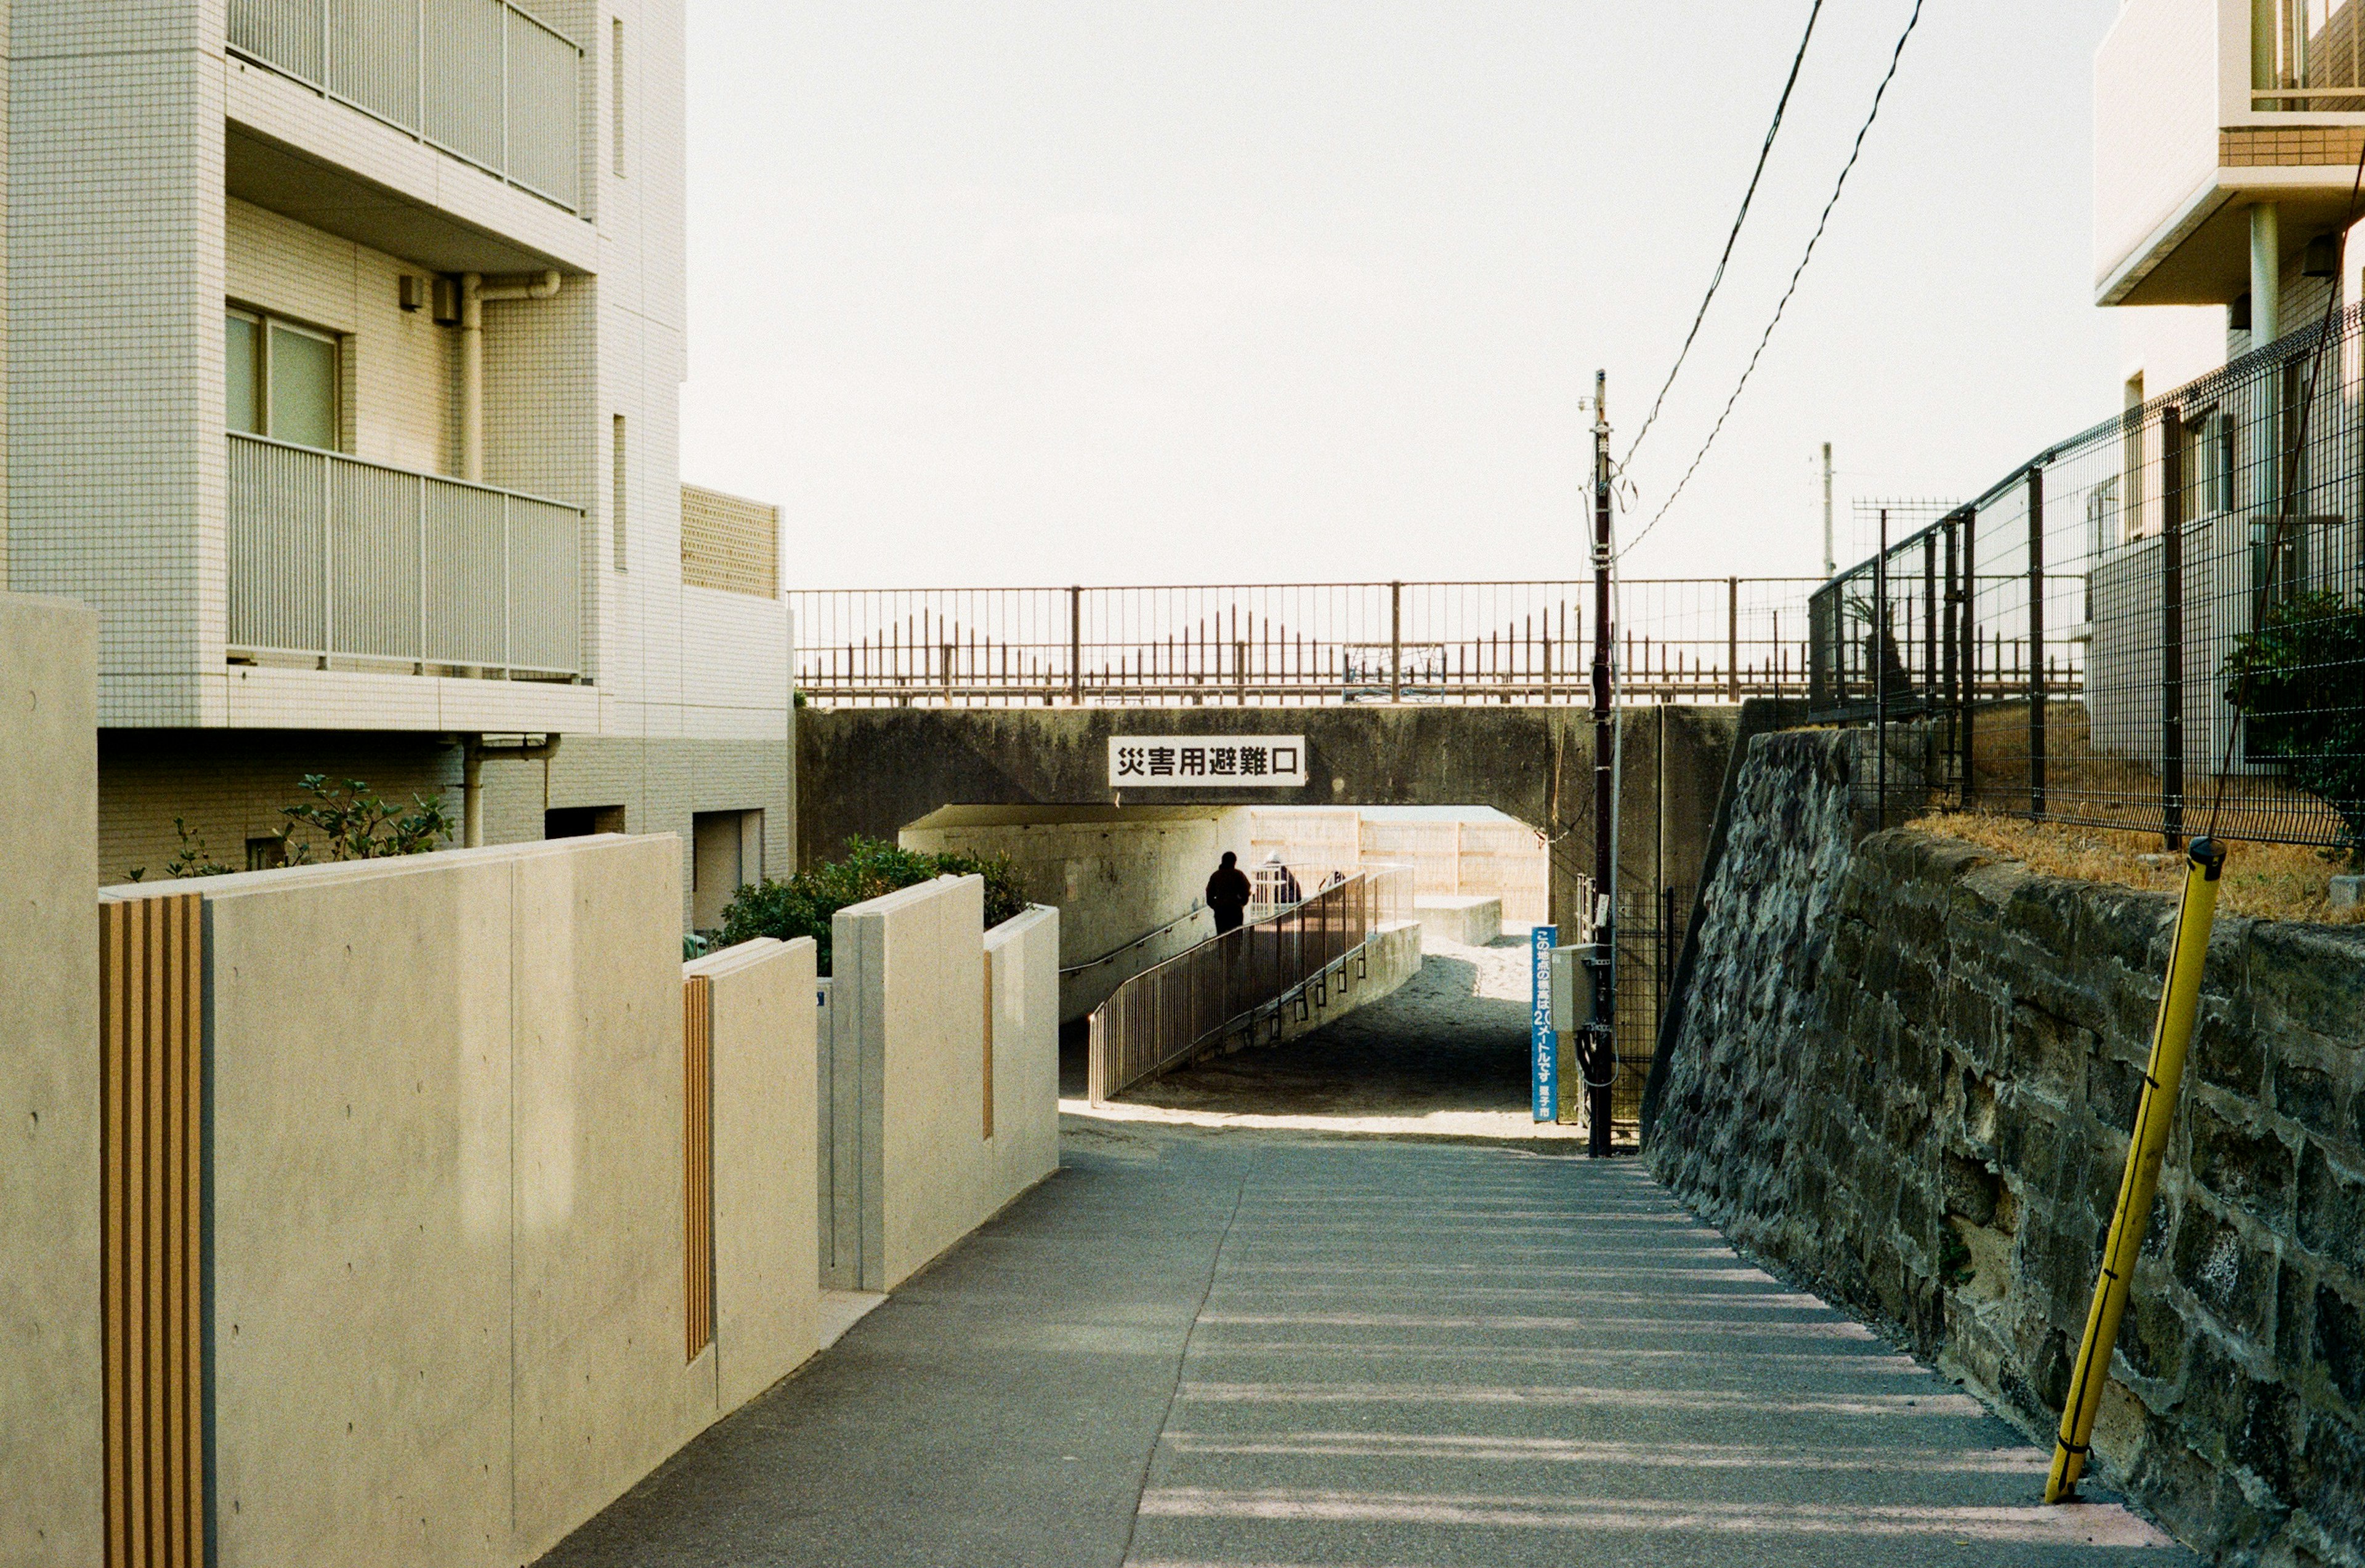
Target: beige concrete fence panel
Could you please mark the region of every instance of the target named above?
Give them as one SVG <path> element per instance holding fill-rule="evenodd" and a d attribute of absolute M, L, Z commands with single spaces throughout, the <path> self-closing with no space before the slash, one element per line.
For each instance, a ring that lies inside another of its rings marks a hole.
<path fill-rule="evenodd" d="M 684 1142 L 680 972 L 680 850 L 673 836 L 580 838 L 571 853 L 520 856 L 516 862 L 516 1340 L 517 1544 L 530 1559 L 645 1474 L 711 1418 L 717 1400 L 712 1351 L 684 1366 L 687 1305 L 682 1288 Z"/>
<path fill-rule="evenodd" d="M 512 871 L 499 860 L 435 857 L 392 870 L 331 866 L 207 879 L 204 886 L 212 953 L 214 1372 L 219 1541 L 224 1562 L 483 1562 L 510 1541 L 511 926 Z"/>
<path fill-rule="evenodd" d="M 1036 906 L 984 934 L 992 1105 L 993 1181 L 988 1194 L 990 1214 L 1056 1170 L 1059 1163 L 1058 1114 L 1060 910 Z"/>
<path fill-rule="evenodd" d="M 95 1563 L 102 1561 L 104 1396 L 101 1322 L 101 1089 L 97 1034 L 97 952 L 90 907 L 96 884 L 95 617 L 66 601 L 0 593 L 0 1235 L 9 1238 L 9 1255 L 0 1270 L 0 1562 Z"/>
<path fill-rule="evenodd" d="M 828 1008 L 838 1104 L 834 1109 L 832 1191 L 859 1208 L 858 1287 L 890 1291 L 931 1261 L 1056 1164 L 1058 914 L 1035 909 L 985 935 L 981 878 L 941 878 L 837 912 L 833 929 L 835 970 Z M 992 1087 L 993 1136 L 985 1132 L 988 1081 Z M 858 1106 L 845 1104 L 844 1085 L 858 1084 Z M 994 955 L 994 990 L 989 1002 L 986 963 Z M 992 1056 L 987 1057 L 989 1011 L 994 1021 Z"/>
<path fill-rule="evenodd" d="M 841 910 L 834 918 L 834 1029 L 841 1051 L 851 1036 L 861 1055 L 864 1160 L 876 1180 L 866 1177 L 862 1288 L 891 1291 L 984 1218 L 976 1206 L 990 1167 L 990 1152 L 982 1135 L 982 879 L 973 876 L 940 879 Z"/>
<path fill-rule="evenodd" d="M 815 946 L 808 937 L 786 943 L 760 937 L 685 965 L 686 996 L 702 991 L 711 1039 L 712 1167 L 712 1280 L 719 1413 L 736 1407 L 801 1364 L 818 1349 L 817 1215 L 811 1200 L 816 1179 L 816 1070 Z"/>

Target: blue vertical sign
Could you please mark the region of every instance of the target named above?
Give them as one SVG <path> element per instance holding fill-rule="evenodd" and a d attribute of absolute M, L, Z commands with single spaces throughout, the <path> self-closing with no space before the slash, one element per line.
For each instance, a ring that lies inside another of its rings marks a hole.
<path fill-rule="evenodd" d="M 1533 1121 L 1540 1123 L 1556 1120 L 1558 1101 L 1555 1037 L 1552 1027 L 1551 990 L 1552 951 L 1557 944 L 1557 926 L 1541 924 L 1532 927 L 1530 942 L 1532 1002 L 1531 1012 L 1531 1090 Z"/>

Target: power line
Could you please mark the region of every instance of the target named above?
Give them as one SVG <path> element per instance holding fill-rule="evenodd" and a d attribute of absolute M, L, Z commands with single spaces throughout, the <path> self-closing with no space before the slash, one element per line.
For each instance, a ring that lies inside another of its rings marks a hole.
<path fill-rule="evenodd" d="M 1649 523 L 1620 552 L 1621 556 L 1640 543 L 1668 512 L 1696 473 L 1717 440 L 1792 298 L 1879 112 L 1885 95 L 1896 74 L 1905 48 L 1918 24 L 1924 0 L 1916 0 L 1865 120 L 1802 256 L 1740 378 L 1698 454 Z"/>
<path fill-rule="evenodd" d="M 1761 179 L 1801 69 L 1823 0 L 1814 0 L 1804 31 L 1760 149 L 1757 161 L 1708 287 L 1678 353 L 1642 424 L 1629 447 L 1624 461 L 1629 465 L 1658 416 L 1695 341 L 1725 273 Z"/>

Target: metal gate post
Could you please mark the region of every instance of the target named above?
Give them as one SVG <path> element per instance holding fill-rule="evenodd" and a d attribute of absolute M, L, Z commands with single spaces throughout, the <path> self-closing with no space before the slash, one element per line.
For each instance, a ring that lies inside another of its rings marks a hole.
<path fill-rule="evenodd" d="M 2039 463 L 2027 470 L 2028 554 L 2028 651 L 2029 752 L 2028 767 L 2029 808 L 2032 818 L 2041 821 L 2046 812 L 2046 691 L 2044 602 L 2044 468 Z"/>
<path fill-rule="evenodd" d="M 2182 543 L 2184 500 L 2183 445 L 2180 409 L 2173 405 L 2161 410 L 2162 559 L 2161 680 L 2162 726 L 2161 778 L 2164 840 L 2170 851 L 2183 847 L 2183 577 Z"/>
<path fill-rule="evenodd" d="M 1082 672 L 1081 661 L 1081 586 L 1072 586 L 1070 591 L 1070 696 L 1072 706 L 1082 706 Z"/>
<path fill-rule="evenodd" d="M 1944 667 L 1942 682 L 1945 750 L 1959 807 L 1963 760 L 1961 750 L 1962 667 L 1958 654 L 1961 597 L 1956 531 L 1964 517 L 1959 513 L 1948 517 L 1943 523 L 1945 587 L 1942 638 Z"/>
<path fill-rule="evenodd" d="M 1401 610 L 1402 581 L 1393 581 L 1391 586 L 1391 702 L 1402 702 L 1402 666 L 1401 657 L 1402 641 Z"/>
<path fill-rule="evenodd" d="M 1959 619 L 1961 700 L 1958 746 L 1962 764 L 1958 806 L 1968 810 L 1976 796 L 1975 715 L 1977 697 L 1977 661 L 1978 644 L 1975 561 L 1975 546 L 1978 515 L 1975 507 L 1963 513 L 1961 535 L 1961 585 L 1962 603 Z"/>
<path fill-rule="evenodd" d="M 1728 577 L 1728 672 L 1727 693 L 1728 700 L 1736 704 L 1741 700 L 1741 678 L 1739 660 L 1738 612 L 1739 607 L 1738 577 Z"/>
<path fill-rule="evenodd" d="M 1872 645 L 1869 655 L 1874 685 L 1876 750 L 1876 829 L 1886 828 L 1888 754 L 1886 741 L 1889 682 L 1888 669 L 1890 638 L 1888 590 L 1889 561 L 1889 508 L 1879 509 L 1877 554 L 1875 558 L 1875 601 Z"/>

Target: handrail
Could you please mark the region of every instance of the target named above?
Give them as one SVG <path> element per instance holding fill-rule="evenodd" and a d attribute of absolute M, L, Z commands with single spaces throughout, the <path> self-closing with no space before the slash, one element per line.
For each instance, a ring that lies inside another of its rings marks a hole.
<path fill-rule="evenodd" d="M 1213 937 L 1127 978 L 1089 1016 L 1088 1093 L 1095 1104 L 1187 1060 L 1204 1045 L 1278 1005 L 1358 947 L 1392 915 L 1401 915 L 1404 872 L 1395 868 L 1373 875 L 1360 873 L 1266 919 Z"/>
<path fill-rule="evenodd" d="M 1182 915 L 1094 958 L 1074 965 L 1061 967 L 1058 972 L 1063 978 L 1099 967 L 1153 940 L 1166 932 L 1194 919 L 1205 911 L 1206 906 L 1195 903 L 1193 908 Z"/>

